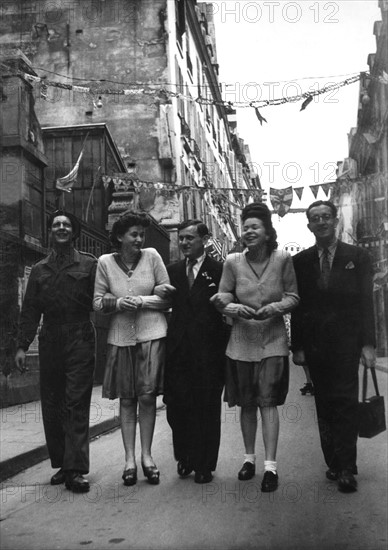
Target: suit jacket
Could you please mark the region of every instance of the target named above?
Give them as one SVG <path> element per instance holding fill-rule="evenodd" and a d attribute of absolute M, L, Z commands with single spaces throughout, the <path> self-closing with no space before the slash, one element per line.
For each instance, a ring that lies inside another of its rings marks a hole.
<path fill-rule="evenodd" d="M 296 351 L 302 349 L 306 352 L 324 352 L 329 348 L 333 351 L 360 349 L 363 345 L 375 345 L 373 302 L 372 267 L 369 255 L 364 249 L 338 241 L 327 288 L 322 287 L 318 248 L 314 246 L 299 253 L 293 259 L 297 279 L 300 302 L 291 315 L 291 329 L 292 349 Z"/>
<path fill-rule="evenodd" d="M 194 387 L 201 388 L 205 391 L 214 388 L 223 386 L 225 359 L 225 351 L 228 338 L 228 327 L 223 321 L 222 316 L 208 300 L 217 292 L 222 272 L 222 264 L 206 256 L 191 289 L 188 284 L 185 260 L 170 264 L 167 268 L 171 284 L 177 289 L 173 296 L 172 311 L 169 323 L 167 337 L 166 371 L 165 382 L 165 399 L 167 403 L 172 399 L 183 403 L 189 401 L 191 391 Z"/>

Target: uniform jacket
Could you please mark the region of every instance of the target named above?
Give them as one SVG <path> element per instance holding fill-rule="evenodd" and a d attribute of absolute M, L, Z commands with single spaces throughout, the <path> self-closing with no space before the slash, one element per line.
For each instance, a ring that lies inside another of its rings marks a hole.
<path fill-rule="evenodd" d="M 291 335 L 293 351 L 303 350 L 309 352 L 323 350 L 328 346 L 340 350 L 350 346 L 360 348 L 365 345 L 375 345 L 373 303 L 372 268 L 369 255 L 364 249 L 338 241 L 331 269 L 328 287 L 324 289 L 321 282 L 321 273 L 317 246 L 306 249 L 293 257 L 297 280 L 300 302 L 291 315 Z"/>
<path fill-rule="evenodd" d="M 27 350 L 35 336 L 42 313 L 44 326 L 84 322 L 89 320 L 92 309 L 92 303 L 97 259 L 90 254 L 74 250 L 72 256 L 64 265 L 58 268 L 55 259 L 54 251 L 32 267 L 21 312 L 17 347 Z"/>

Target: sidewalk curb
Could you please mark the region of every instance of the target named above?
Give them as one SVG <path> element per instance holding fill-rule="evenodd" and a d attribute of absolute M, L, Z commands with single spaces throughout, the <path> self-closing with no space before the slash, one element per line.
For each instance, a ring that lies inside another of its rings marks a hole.
<path fill-rule="evenodd" d="M 379 357 L 376 362 L 376 364 L 375 369 L 383 372 L 388 373 L 388 368 L 387 364 L 383 364 L 380 360 L 379 362 Z"/>
<path fill-rule="evenodd" d="M 23 453 L 12 458 L 0 462 L 0 483 L 1 483 L 23 471 L 49 458 L 47 447 L 46 445 L 40 445 L 39 447 Z M 90 426 L 89 431 L 89 441 L 91 441 L 95 438 L 120 428 L 120 421 L 119 417 L 115 417 L 112 419 L 108 419 L 96 424 Z M 165 407 L 164 403 L 157 404 L 157 411 L 163 410 Z"/>

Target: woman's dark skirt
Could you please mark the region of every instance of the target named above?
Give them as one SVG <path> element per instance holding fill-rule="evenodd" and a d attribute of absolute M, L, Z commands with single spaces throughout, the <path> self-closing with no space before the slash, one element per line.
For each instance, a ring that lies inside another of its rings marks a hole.
<path fill-rule="evenodd" d="M 275 356 L 266 358 L 259 362 L 250 362 L 238 361 L 227 358 L 226 379 L 224 399 L 231 408 L 236 405 L 245 407 L 252 406 L 266 407 L 282 405 L 285 401 L 288 392 L 289 382 L 289 361 L 287 356 Z"/>
<path fill-rule="evenodd" d="M 108 344 L 107 351 L 107 359 L 103 383 L 102 397 L 111 399 L 122 398 L 135 398 L 144 394 L 159 395 L 163 393 L 164 366 L 165 364 L 165 338 L 139 343 L 133 346 L 117 346 Z"/>

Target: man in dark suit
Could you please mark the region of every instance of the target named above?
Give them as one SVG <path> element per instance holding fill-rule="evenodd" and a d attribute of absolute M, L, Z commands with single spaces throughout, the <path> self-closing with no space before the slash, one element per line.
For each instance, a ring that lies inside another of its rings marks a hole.
<path fill-rule="evenodd" d="M 307 208 L 308 227 L 316 237 L 316 245 L 301 252 L 294 257 L 294 265 L 297 278 L 300 303 L 291 316 L 291 333 L 294 364 L 309 366 L 314 387 L 321 446 L 328 469 L 325 476 L 330 480 L 338 482 L 338 489 L 343 492 L 357 491 L 357 482 L 354 476 L 357 472 L 356 457 L 356 448 L 358 433 L 358 370 L 360 358 L 367 369 L 375 365 L 375 343 L 372 289 L 372 268 L 368 253 L 362 248 L 340 242 L 336 238 L 335 231 L 338 223 L 336 206 L 328 201 L 316 201 Z"/>
<path fill-rule="evenodd" d="M 221 315 L 208 300 L 217 292 L 222 272 L 222 264 L 207 256 L 205 252 L 205 247 L 209 234 L 207 226 L 199 220 L 188 220 L 178 227 L 179 244 L 185 259 L 170 265 L 167 268 L 173 290 L 164 287 L 159 295 L 165 297 L 170 293 L 172 301 L 172 311 L 168 329 L 164 400 L 167 405 L 167 419 L 172 429 L 174 453 L 177 463 L 178 476 L 185 477 L 195 470 L 195 483 L 206 483 L 212 480 L 212 473 L 216 468 L 220 439 L 221 395 L 224 383 L 225 351 L 228 337 L 227 327 L 223 322 Z"/>

